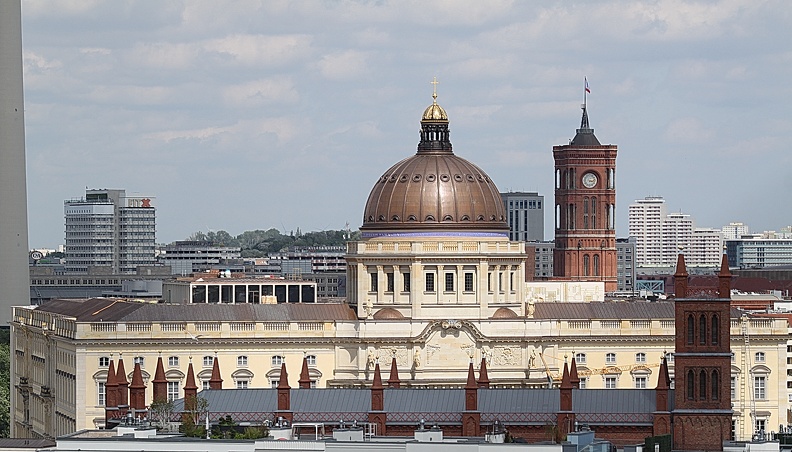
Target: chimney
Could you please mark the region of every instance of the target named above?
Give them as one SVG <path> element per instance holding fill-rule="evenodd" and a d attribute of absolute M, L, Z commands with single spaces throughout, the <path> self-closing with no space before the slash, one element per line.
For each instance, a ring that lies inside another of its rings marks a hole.
<path fill-rule="evenodd" d="M 731 274 L 729 268 L 728 258 L 726 254 L 723 254 L 720 272 L 719 272 L 718 276 L 719 286 L 718 285 L 719 298 L 730 299 L 731 297 Z"/>
<path fill-rule="evenodd" d="M 300 389 L 310 389 L 310 383 L 311 383 L 308 366 L 307 360 L 307 356 L 304 356 L 302 366 L 300 377 L 298 381 Z"/>
<path fill-rule="evenodd" d="M 573 410 L 573 386 L 567 362 L 565 360 L 562 381 L 560 387 L 560 410 L 557 414 L 557 419 L 558 433 L 560 438 L 565 438 L 567 434 L 573 431 L 575 420 L 575 414 Z"/>
<path fill-rule="evenodd" d="M 217 356 L 215 356 L 213 363 L 212 373 L 209 382 L 209 389 L 218 389 L 216 390 L 222 389 L 222 383 L 223 381 L 221 377 L 219 366 L 219 361 Z"/>
<path fill-rule="evenodd" d="M 190 361 L 188 367 L 186 379 L 186 383 L 184 387 L 184 407 L 186 411 L 192 411 L 197 409 L 197 387 L 195 379 L 192 361 Z"/>
<path fill-rule="evenodd" d="M 122 415 L 125 415 L 129 405 L 128 398 L 129 395 L 128 390 L 129 383 L 126 374 L 123 359 L 120 355 L 116 373 L 116 380 L 118 387 L 118 396 L 117 400 L 119 409 Z"/>
<path fill-rule="evenodd" d="M 395 356 L 393 356 L 392 359 L 389 377 L 388 382 L 388 386 L 391 388 L 396 389 L 400 388 L 400 384 L 399 373 Z"/>
<path fill-rule="evenodd" d="M 675 298 L 686 298 L 688 289 L 688 274 L 686 270 L 684 255 L 680 253 L 678 256 L 676 271 L 674 275 L 675 293 Z"/>
<path fill-rule="evenodd" d="M 579 389 L 580 379 L 577 371 L 576 360 L 574 356 L 574 351 L 573 356 L 571 361 L 570 378 L 571 383 L 574 389 Z"/>
<path fill-rule="evenodd" d="M 375 365 L 373 383 L 371 387 L 371 409 L 368 415 L 368 422 L 377 426 L 376 434 L 384 436 L 386 431 L 386 424 L 387 414 L 384 410 L 384 387 L 382 383 L 380 366 L 378 360 Z"/>
<path fill-rule="evenodd" d="M 290 397 L 291 389 L 288 382 L 288 376 L 285 361 L 281 365 L 281 369 L 277 389 L 277 410 L 276 415 L 282 417 L 291 423 L 293 420 L 293 413 L 290 407 Z"/>
<path fill-rule="evenodd" d="M 476 382 L 472 359 L 469 365 L 467 381 L 465 387 L 465 411 L 462 415 L 462 436 L 480 436 L 480 413 L 478 410 L 478 393 L 481 383 Z"/>
<path fill-rule="evenodd" d="M 478 386 L 480 388 L 489 388 L 490 384 L 490 381 L 488 377 L 487 368 L 486 358 L 482 357 L 480 368 Z"/>
<path fill-rule="evenodd" d="M 154 377 L 152 381 L 153 391 L 153 401 L 167 401 L 167 380 L 165 374 L 163 362 L 161 355 L 158 358 L 157 365 Z"/>
<path fill-rule="evenodd" d="M 130 397 L 130 408 L 137 412 L 146 410 L 145 395 L 145 385 L 143 381 L 141 368 L 139 361 L 134 364 L 132 380 L 129 387 Z"/>
<path fill-rule="evenodd" d="M 109 364 L 107 379 L 105 385 L 105 428 L 109 428 L 109 420 L 114 418 L 118 410 L 118 384 L 116 380 L 116 375 L 114 362 L 111 357 Z"/>

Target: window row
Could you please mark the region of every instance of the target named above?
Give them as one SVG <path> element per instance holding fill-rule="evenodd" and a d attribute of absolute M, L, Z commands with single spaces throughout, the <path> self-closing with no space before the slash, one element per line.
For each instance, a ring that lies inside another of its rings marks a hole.
<path fill-rule="evenodd" d="M 574 357 L 576 364 L 583 364 L 583 365 L 587 363 L 587 357 L 585 353 L 576 353 Z M 635 353 L 635 363 L 647 363 L 646 353 L 642 352 Z M 616 353 L 610 352 L 611 353 L 606 353 L 605 358 L 606 364 L 616 364 Z"/>
<path fill-rule="evenodd" d="M 721 383 L 719 371 L 716 369 L 709 371 L 702 369 L 697 372 L 691 369 L 687 372 L 685 384 L 686 396 L 688 400 L 718 400 L 720 397 L 720 391 Z"/>
<path fill-rule="evenodd" d="M 215 357 L 210 355 L 207 355 L 202 357 L 202 367 L 213 367 Z M 275 355 L 271 357 L 271 367 L 280 367 L 284 361 L 284 357 L 280 355 Z M 179 367 L 180 363 L 180 357 L 176 356 L 169 356 L 167 359 L 167 363 L 168 367 Z M 237 367 L 248 367 L 248 356 L 244 355 L 237 356 Z M 111 357 L 103 356 L 98 358 L 99 367 L 109 367 Z M 305 358 L 309 366 L 316 366 L 317 362 L 316 355 L 306 355 Z M 144 357 L 139 356 L 134 358 L 134 363 L 138 363 L 144 368 Z"/>
<path fill-rule="evenodd" d="M 457 289 L 457 272 L 443 272 L 442 288 L 446 292 L 455 292 Z M 475 272 L 465 272 L 462 276 L 462 286 L 461 288 L 463 292 L 475 292 Z M 424 288 L 425 292 L 437 292 L 436 276 L 436 272 L 425 272 L 425 284 Z M 379 274 L 372 271 L 369 275 L 369 292 L 378 292 L 379 288 Z M 385 283 L 386 283 L 385 292 L 390 293 L 394 292 L 396 285 L 395 277 L 394 273 L 385 273 L 386 278 Z M 402 275 L 402 292 L 408 292 L 411 290 L 410 281 L 410 273 L 405 271 Z M 508 286 L 510 291 L 515 291 L 515 272 L 508 272 Z M 489 272 L 487 282 L 487 290 L 493 293 L 493 273 Z M 499 273 L 497 284 L 501 291 L 505 290 L 504 283 L 504 273 Z M 599 265 L 597 260 L 597 269 Z"/>
<path fill-rule="evenodd" d="M 687 321 L 686 340 L 688 345 L 693 345 L 698 337 L 698 345 L 718 345 L 720 332 L 720 317 L 716 314 L 711 314 L 708 321 L 707 314 L 699 314 L 697 323 L 693 314 L 688 314 Z"/>

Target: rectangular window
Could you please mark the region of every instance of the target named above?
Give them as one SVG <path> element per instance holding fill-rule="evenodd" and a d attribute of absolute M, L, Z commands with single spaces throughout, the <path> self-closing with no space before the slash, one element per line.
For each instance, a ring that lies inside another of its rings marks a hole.
<path fill-rule="evenodd" d="M 248 380 L 237 380 L 236 383 L 236 388 L 239 389 L 247 389 L 248 387 Z"/>
<path fill-rule="evenodd" d="M 271 388 L 276 389 L 278 387 L 279 381 L 278 379 L 274 379 L 272 380 L 271 381 Z"/>
<path fill-rule="evenodd" d="M 616 377 L 614 376 L 606 376 L 605 379 L 605 388 L 608 389 L 615 389 L 616 387 Z"/>
<path fill-rule="evenodd" d="M 636 353 L 636 362 L 639 363 L 645 363 L 646 361 L 646 354 L 642 352 L 638 353 Z"/>
<path fill-rule="evenodd" d="M 167 384 L 167 393 L 168 401 L 176 400 L 180 398 L 179 387 L 179 381 L 168 381 Z"/>
<path fill-rule="evenodd" d="M 606 356 L 606 364 L 615 364 L 616 362 L 616 354 L 614 353 L 607 353 Z"/>
<path fill-rule="evenodd" d="M 581 379 L 580 377 L 579 388 L 580 389 L 586 389 L 587 385 L 587 382 L 588 378 L 586 377 L 582 377 Z"/>
<path fill-rule="evenodd" d="M 464 291 L 468 292 L 472 292 L 474 290 L 473 287 L 473 280 L 474 274 L 470 272 L 464 274 Z"/>
<path fill-rule="evenodd" d="M 445 291 L 448 292 L 453 292 L 454 290 L 454 273 L 445 273 Z"/>
<path fill-rule="evenodd" d="M 170 356 L 168 359 L 168 366 L 171 367 L 178 367 L 179 365 L 179 357 L 175 356 Z"/>
<path fill-rule="evenodd" d="M 377 292 L 378 290 L 378 274 L 376 273 L 370 273 L 370 292 Z"/>
<path fill-rule="evenodd" d="M 248 357 L 243 355 L 242 356 L 238 356 L 237 361 L 237 366 L 240 367 L 247 367 L 248 363 Z"/>
<path fill-rule="evenodd" d="M 575 353 L 575 358 L 576 364 L 586 364 L 586 354 L 584 353 L 577 353 L 576 355 Z"/>
<path fill-rule="evenodd" d="M 766 376 L 754 376 L 754 400 L 766 400 Z"/>
<path fill-rule="evenodd" d="M 410 273 L 408 272 L 404 272 L 406 273 L 402 273 L 403 283 L 403 291 L 408 293 L 411 289 L 410 288 Z"/>
<path fill-rule="evenodd" d="M 271 366 L 274 367 L 280 367 L 283 363 L 283 357 L 278 355 L 275 355 L 271 357 Z"/>
<path fill-rule="evenodd" d="M 211 367 L 213 366 L 214 358 L 211 356 L 208 355 L 203 357 L 202 362 L 203 367 Z"/>
<path fill-rule="evenodd" d="M 488 292 L 492 292 L 492 273 L 490 272 L 488 273 L 487 282 L 487 288 Z"/>
<path fill-rule="evenodd" d="M 392 273 L 386 273 L 387 281 L 387 286 L 386 291 L 392 293 L 394 290 L 394 274 Z"/>
<path fill-rule="evenodd" d="M 647 385 L 647 378 L 645 377 L 636 377 L 635 380 L 635 388 L 638 389 L 646 389 Z"/>
<path fill-rule="evenodd" d="M 306 357 L 307 365 L 312 367 L 317 365 L 317 360 L 315 355 L 307 355 Z"/>
<path fill-rule="evenodd" d="M 731 399 L 734 400 L 736 399 L 736 378 L 737 377 L 733 376 L 731 378 L 730 385 Z"/>
<path fill-rule="evenodd" d="M 108 367 L 109 365 L 109 361 L 110 361 L 109 357 L 100 357 L 99 360 L 99 367 Z"/>
<path fill-rule="evenodd" d="M 106 402 L 105 398 L 106 394 L 106 387 L 104 382 L 99 382 L 98 385 L 97 401 L 97 405 L 102 406 L 104 406 Z"/>
<path fill-rule="evenodd" d="M 425 276 L 426 276 L 426 286 L 425 288 L 426 292 L 434 292 L 435 290 L 435 281 L 434 277 L 435 277 L 434 273 L 430 273 L 428 271 Z"/>
<path fill-rule="evenodd" d="M 210 384 L 208 380 L 204 380 L 203 382 L 202 380 L 202 390 L 206 390 L 210 389 Z"/>

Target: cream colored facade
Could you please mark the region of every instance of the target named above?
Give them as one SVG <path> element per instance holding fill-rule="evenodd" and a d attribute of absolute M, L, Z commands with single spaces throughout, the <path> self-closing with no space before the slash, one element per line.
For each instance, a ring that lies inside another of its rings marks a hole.
<path fill-rule="evenodd" d="M 489 375 L 495 387 L 545 387 L 551 379 L 558 385 L 564 360 L 576 359 L 585 388 L 655 388 L 660 357 L 674 349 L 674 319 L 608 319 L 572 320 L 561 318 L 539 318 L 543 305 L 536 305 L 536 318 L 460 320 L 455 319 L 310 321 L 200 321 L 188 318 L 179 321 L 119 322 L 100 321 L 78 322 L 72 317 L 25 307 L 15 307 L 12 326 L 13 434 L 17 436 L 54 436 L 103 425 L 104 410 L 100 400 L 101 385 L 106 381 L 108 360 L 123 358 L 129 381 L 134 361 L 141 358 L 148 403 L 157 359 L 161 355 L 174 397 L 182 397 L 187 367 L 192 358 L 199 387 L 210 378 L 212 358 L 218 357 L 224 387 L 270 387 L 280 379 L 280 358 L 286 362 L 291 387 L 297 387 L 303 356 L 309 356 L 311 378 L 317 386 L 366 386 L 372 379 L 373 366 L 378 359 L 385 379 L 389 373 L 391 357 L 395 356 L 403 385 L 422 387 L 463 387 L 468 363 L 487 358 Z M 764 419 L 768 428 L 785 422 L 787 405 L 786 368 L 787 321 L 783 318 L 751 318 L 743 325 L 739 319 L 732 319 L 733 376 L 736 383 L 733 402 L 739 438 L 750 436 L 753 419 Z M 765 377 L 763 392 L 755 387 L 756 377 Z M 744 332 L 751 336 L 747 347 Z M 572 310 L 579 304 L 566 304 Z"/>
<path fill-rule="evenodd" d="M 438 319 L 448 317 L 450 308 L 456 318 L 477 319 L 491 317 L 498 308 L 506 307 L 523 316 L 523 304 L 525 289 L 525 246 L 523 242 L 512 242 L 503 234 L 480 238 L 472 234 L 460 237 L 429 233 L 424 237 L 411 236 L 375 238 L 349 243 L 347 255 L 348 277 L 347 284 L 348 302 L 358 308 L 360 318 L 369 318 L 380 309 L 390 306 L 406 318 Z"/>

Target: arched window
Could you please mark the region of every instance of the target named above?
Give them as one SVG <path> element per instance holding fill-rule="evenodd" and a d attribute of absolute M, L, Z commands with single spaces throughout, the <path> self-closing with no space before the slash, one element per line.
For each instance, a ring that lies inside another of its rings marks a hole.
<path fill-rule="evenodd" d="M 588 230 L 589 226 L 589 201 L 588 197 L 584 197 L 583 202 L 583 228 Z"/>
<path fill-rule="evenodd" d="M 555 187 L 556 189 L 560 189 L 561 187 L 560 183 L 561 183 L 560 169 L 556 169 L 555 176 Z"/>
<path fill-rule="evenodd" d="M 699 325 L 699 339 L 700 345 L 706 345 L 706 336 L 707 338 L 706 331 L 707 323 L 706 318 L 704 314 L 702 314 L 701 316 L 700 314 Z"/>
<path fill-rule="evenodd" d="M 719 316 L 716 314 L 711 317 L 711 345 L 717 345 L 719 341 Z"/>
<path fill-rule="evenodd" d="M 555 209 L 555 227 L 556 229 L 560 229 L 561 221 L 561 209 L 559 204 L 556 204 Z"/>
<path fill-rule="evenodd" d="M 720 384 L 720 376 L 718 370 L 713 370 L 711 378 L 711 396 L 712 400 L 719 400 Z"/>
<path fill-rule="evenodd" d="M 584 272 L 584 276 L 589 276 L 590 272 L 590 258 L 588 254 L 585 254 L 583 258 Z"/>
<path fill-rule="evenodd" d="M 597 198 L 592 196 L 591 201 L 591 226 L 592 230 L 597 228 L 596 223 L 596 216 L 597 212 L 596 207 Z"/>
<path fill-rule="evenodd" d="M 688 400 L 694 400 L 694 384 L 695 386 L 694 378 L 694 374 L 693 370 L 689 370 L 686 377 L 686 396 Z"/>
<path fill-rule="evenodd" d="M 707 387 L 707 375 L 706 371 L 702 370 L 700 371 L 699 380 L 699 398 L 700 400 L 704 400 L 706 399 Z"/>
<path fill-rule="evenodd" d="M 596 253 L 593 257 L 593 264 L 594 276 L 599 276 L 600 274 L 600 256 Z"/>
<path fill-rule="evenodd" d="M 694 319 L 692 315 L 688 315 L 687 326 L 687 344 L 692 345 L 694 342 L 695 333 L 694 326 Z"/>

